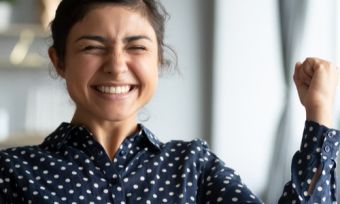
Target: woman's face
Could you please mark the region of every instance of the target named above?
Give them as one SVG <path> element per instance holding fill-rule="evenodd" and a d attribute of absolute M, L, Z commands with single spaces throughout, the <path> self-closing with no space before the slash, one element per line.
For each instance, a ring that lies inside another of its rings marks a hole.
<path fill-rule="evenodd" d="M 68 91 L 76 106 L 76 112 L 75 117 L 81 118 L 84 121 L 105 121 L 118 122 L 135 120 L 137 111 L 147 103 L 153 95 L 157 86 L 159 61 L 158 60 L 158 46 L 155 32 L 149 21 L 137 11 L 123 6 L 109 5 L 96 7 L 92 10 L 79 22 L 73 26 L 67 39 L 66 52 L 65 60 L 63 66 L 58 68 L 60 74 L 66 81 Z"/>

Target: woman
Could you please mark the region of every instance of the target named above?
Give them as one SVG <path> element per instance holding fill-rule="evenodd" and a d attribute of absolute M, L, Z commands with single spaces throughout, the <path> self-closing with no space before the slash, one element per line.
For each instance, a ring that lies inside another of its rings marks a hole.
<path fill-rule="evenodd" d="M 137 112 L 152 98 L 157 85 L 159 68 L 165 64 L 164 53 L 164 23 L 166 14 L 157 0 L 63 0 L 59 6 L 54 20 L 51 25 L 53 44 L 49 50 L 49 55 L 58 74 L 65 79 L 68 91 L 76 106 L 76 111 L 70 123 L 63 123 L 38 146 L 13 148 L 0 152 L 0 202 L 5 203 L 172 203 L 262 203 L 241 181 L 239 177 L 209 150 L 206 143 L 200 140 L 188 142 L 178 141 L 162 143 L 144 126 L 136 122 Z M 331 63 L 320 59 L 309 58 L 302 63 L 297 63 L 294 78 L 302 104 L 306 107 L 307 119 L 301 150 L 294 156 L 292 166 L 292 180 L 284 188 L 280 203 L 335 203 L 335 157 L 340 139 L 338 131 L 327 128 L 332 126 L 331 117 L 337 79 L 339 72 Z"/>

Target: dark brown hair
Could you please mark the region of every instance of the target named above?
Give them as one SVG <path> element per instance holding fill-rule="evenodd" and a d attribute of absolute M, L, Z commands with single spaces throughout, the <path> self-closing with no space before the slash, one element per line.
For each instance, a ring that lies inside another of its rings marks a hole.
<path fill-rule="evenodd" d="M 61 64 L 64 60 L 66 52 L 66 41 L 70 31 L 75 24 L 83 19 L 87 13 L 97 5 L 104 4 L 112 3 L 113 4 L 126 6 L 136 10 L 147 16 L 147 17 L 156 33 L 159 53 L 159 60 L 163 68 L 166 67 L 170 67 L 172 63 L 177 64 L 177 55 L 171 48 L 166 45 L 164 41 L 165 23 L 169 15 L 168 14 L 162 5 L 158 0 L 62 0 L 57 9 L 56 14 L 54 19 L 51 23 L 51 30 L 53 43 L 52 46 L 55 50 Z M 165 49 L 169 50 L 172 57 L 166 60 L 165 53 Z"/>

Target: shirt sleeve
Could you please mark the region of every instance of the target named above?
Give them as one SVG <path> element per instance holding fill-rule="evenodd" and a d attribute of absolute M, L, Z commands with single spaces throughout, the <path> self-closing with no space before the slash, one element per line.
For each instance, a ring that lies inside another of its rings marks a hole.
<path fill-rule="evenodd" d="M 0 193 L 0 203 L 5 204 L 5 198 L 3 198 L 3 197 Z"/>
<path fill-rule="evenodd" d="M 201 175 L 200 182 L 201 184 L 198 193 L 198 203 L 211 203 L 209 204 L 218 203 L 251 203 L 256 204 L 263 203 L 260 199 L 255 196 L 241 180 L 239 175 L 237 175 L 233 169 L 226 167 L 223 161 L 222 161 L 214 154 L 208 149 L 206 142 L 202 142 L 202 153 L 203 155 L 201 160 L 204 161 L 204 166 Z"/>
<path fill-rule="evenodd" d="M 292 159 L 291 174 L 291 181 L 286 184 L 282 195 L 279 200 L 279 204 L 290 203 L 336 203 L 336 183 L 335 174 L 336 158 L 338 153 L 340 138 L 339 131 L 323 126 L 311 121 L 306 121 L 302 140 L 300 150 L 296 152 Z M 318 170 L 318 168 L 321 168 L 321 174 L 311 194 L 311 196 L 307 193 L 313 177 Z"/>
<path fill-rule="evenodd" d="M 4 173 L 5 169 L 4 170 L 5 166 L 4 168 L 5 165 L 3 159 L 4 161 L 4 155 L 3 157 L 1 150 L 0 153 L 0 203 L 5 203 L 5 199 L 6 200 L 3 192 L 5 188 L 5 177 Z"/>

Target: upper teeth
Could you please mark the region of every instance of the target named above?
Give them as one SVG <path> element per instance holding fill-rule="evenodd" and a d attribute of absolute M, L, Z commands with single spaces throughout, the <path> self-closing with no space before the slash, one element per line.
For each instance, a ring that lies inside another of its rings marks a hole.
<path fill-rule="evenodd" d="M 98 86 L 97 88 L 100 92 L 112 94 L 123 94 L 127 93 L 130 89 L 130 86 L 128 85 L 124 85 L 126 86 Z"/>

